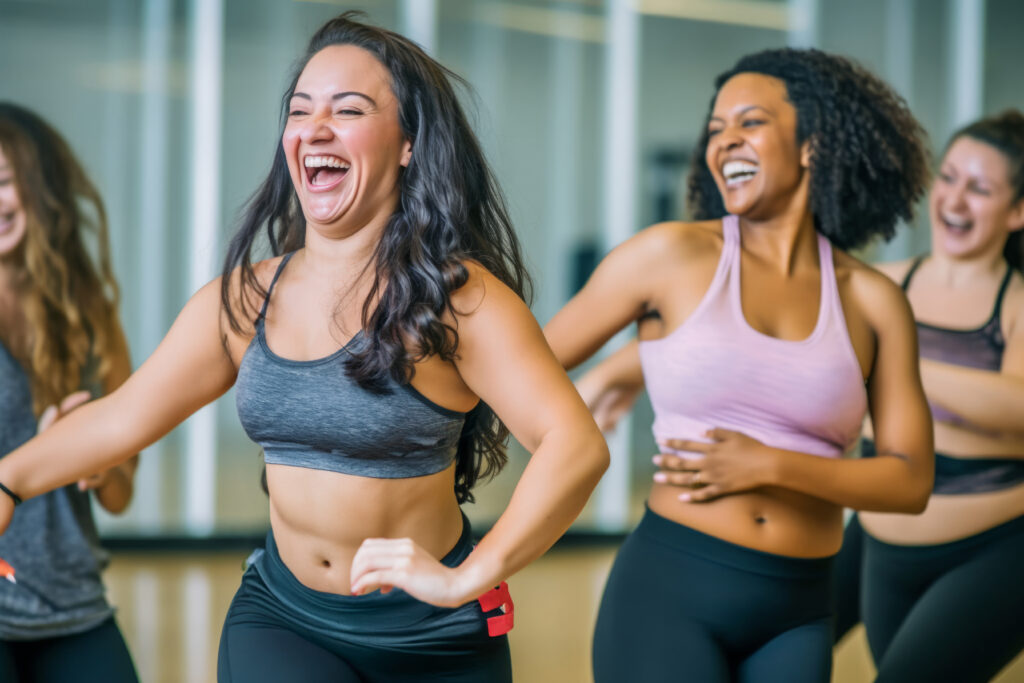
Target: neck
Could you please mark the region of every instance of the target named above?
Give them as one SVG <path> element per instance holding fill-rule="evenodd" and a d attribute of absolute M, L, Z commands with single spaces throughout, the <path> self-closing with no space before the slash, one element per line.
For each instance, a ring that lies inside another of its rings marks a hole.
<path fill-rule="evenodd" d="M 934 252 L 931 256 L 933 274 L 941 284 L 953 287 L 963 287 L 980 281 L 984 282 L 1001 278 L 1005 273 L 1007 266 L 1001 247 L 997 250 L 988 250 L 985 254 L 963 259 L 953 257 L 939 251 Z"/>
<path fill-rule="evenodd" d="M 798 267 L 809 262 L 817 263 L 818 254 L 817 237 L 809 202 L 805 201 L 793 201 L 781 211 L 767 217 L 741 217 L 740 222 L 745 250 L 755 255 L 760 259 L 774 266 L 782 273 L 788 276 L 793 274 Z"/>

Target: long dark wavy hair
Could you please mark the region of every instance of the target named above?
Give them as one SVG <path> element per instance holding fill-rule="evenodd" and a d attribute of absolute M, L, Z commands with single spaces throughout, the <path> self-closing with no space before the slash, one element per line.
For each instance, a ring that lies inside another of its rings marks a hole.
<path fill-rule="evenodd" d="M 997 115 L 981 119 L 971 123 L 954 133 L 946 147 L 947 151 L 954 142 L 961 137 L 967 137 L 989 145 L 1003 154 L 1008 163 L 1010 171 L 1008 179 L 1013 190 L 1013 202 L 1021 201 L 1024 197 L 1024 113 L 1015 109 L 1009 109 Z M 1011 267 L 1024 272 L 1024 231 L 1018 230 L 1009 235 L 1003 253 Z"/>
<path fill-rule="evenodd" d="M 924 131 L 900 96 L 876 76 L 847 59 L 816 50 L 787 48 L 768 50 L 742 57 L 734 67 L 718 76 L 707 119 L 693 156 L 688 184 L 688 204 L 694 219 L 705 220 L 725 216 L 725 206 L 704 157 L 708 142 L 707 124 L 719 90 L 730 78 L 741 73 L 759 73 L 777 78 L 785 84 L 788 100 L 797 111 L 797 145 L 812 140 L 810 205 L 816 229 L 840 249 L 856 248 L 879 236 L 887 240 L 894 235 L 898 219 L 911 220 L 918 200 L 923 196 L 930 173 Z"/>
<path fill-rule="evenodd" d="M 10 102 L 0 102 L 0 146 L 12 168 L 16 192 L 26 217 L 26 234 L 11 259 L 18 289 L 17 295 L 28 325 L 29 348 L 24 362 L 30 379 L 34 410 L 37 415 L 88 383 L 106 381 L 115 360 L 124 349 L 118 313 L 119 289 L 112 270 L 106 213 L 101 196 L 63 136 L 36 113 Z M 95 367 L 88 377 L 81 376 L 85 369 Z M 94 245 L 93 255 L 87 245 Z"/>
<path fill-rule="evenodd" d="M 526 301 L 532 288 L 504 199 L 459 102 L 453 82 L 469 91 L 468 83 L 427 55 L 421 48 L 403 36 L 356 20 L 362 14 L 348 11 L 324 24 L 312 37 L 282 99 L 281 120 L 282 131 L 299 76 L 312 57 L 327 46 L 352 45 L 370 52 L 390 74 L 391 88 L 398 102 L 400 127 L 414 149 L 409 164 L 400 174 L 398 203 L 371 258 L 374 281 L 362 309 L 362 333 L 343 362 L 346 374 L 367 390 L 385 393 L 390 382 L 407 383 L 412 377 L 414 363 L 434 354 L 449 362 L 457 357 L 459 331 L 442 318 L 455 312 L 450 295 L 468 281 L 467 260 L 478 262 Z M 278 143 L 270 172 L 246 206 L 240 226 L 229 246 L 223 269 L 222 302 L 231 328 L 240 333 L 257 316 L 252 304 L 267 295 L 254 272 L 252 258 L 255 240 L 264 234 L 275 256 L 304 246 L 306 223 L 290 178 L 282 145 Z M 458 502 L 473 501 L 471 490 L 480 478 L 495 475 L 505 463 L 508 430 L 482 400 L 467 416 L 456 454 L 455 489 Z M 242 297 L 231 285 L 241 282 Z"/>

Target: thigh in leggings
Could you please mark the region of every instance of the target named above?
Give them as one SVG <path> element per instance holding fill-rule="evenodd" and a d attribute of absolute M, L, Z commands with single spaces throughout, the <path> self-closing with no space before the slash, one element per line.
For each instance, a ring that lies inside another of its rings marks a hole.
<path fill-rule="evenodd" d="M 869 567 L 882 589 L 875 591 L 873 599 L 884 599 L 897 587 L 910 584 L 906 579 L 886 585 L 882 582 L 894 573 L 897 579 L 912 572 L 920 578 L 915 598 L 895 628 L 887 622 L 883 633 L 873 636 L 881 655 L 876 660 L 879 682 L 952 680 L 965 683 L 988 681 L 1024 648 L 1024 631 L 1019 625 L 1024 609 L 1024 591 L 1020 578 L 1020 568 L 1024 559 L 1024 517 L 967 539 L 937 546 L 891 546 L 869 539 Z M 870 640 L 875 624 L 865 619 Z"/>
<path fill-rule="evenodd" d="M 829 561 L 786 558 L 746 549 L 694 531 L 647 511 L 642 523 L 625 542 L 616 559 L 600 606 L 593 644 L 594 677 L 598 683 L 634 680 L 655 683 L 684 680 L 729 681 L 738 676 L 761 681 L 827 682 L 830 668 L 831 624 L 829 605 Z M 808 662 L 822 662 L 823 666 L 809 666 Z"/>
<path fill-rule="evenodd" d="M 132 660 L 116 621 L 112 617 L 88 631 L 72 635 L 28 641 L 0 641 L 0 680 L 13 683 L 139 683 Z"/>

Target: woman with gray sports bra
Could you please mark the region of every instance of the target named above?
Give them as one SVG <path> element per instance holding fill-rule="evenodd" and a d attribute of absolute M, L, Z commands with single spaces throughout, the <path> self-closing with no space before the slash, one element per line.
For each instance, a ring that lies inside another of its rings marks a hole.
<path fill-rule="evenodd" d="M 578 365 L 621 329 L 639 319 L 639 341 L 609 363 L 630 366 L 648 387 L 655 412 L 654 432 L 663 448 L 645 516 L 620 549 L 605 588 L 594 634 L 593 661 L 597 683 L 693 681 L 827 682 L 831 666 L 831 584 L 833 559 L 843 541 L 842 507 L 897 512 L 920 512 L 931 488 L 931 424 L 917 369 L 913 319 L 899 286 L 844 252 L 878 236 L 889 237 L 923 191 L 928 168 L 920 128 L 897 95 L 875 77 L 846 60 L 814 50 L 783 49 L 748 55 L 716 79 L 714 99 L 691 165 L 689 202 L 696 221 L 654 224 L 617 247 L 603 260 L 585 286 L 544 329 L 551 346 L 566 367 Z M 866 409 L 876 422 L 881 456 L 868 462 L 841 458 L 856 442 Z"/>
<path fill-rule="evenodd" d="M 1024 113 L 1013 110 L 972 123 L 954 134 L 947 145 L 929 196 L 932 254 L 903 262 L 881 264 L 878 268 L 905 289 L 917 320 L 922 376 L 934 420 L 936 451 L 934 488 L 924 513 L 914 516 L 861 512 L 848 525 L 838 563 L 838 639 L 862 619 L 880 681 L 988 681 L 1024 648 L 1024 629 L 1019 628 L 1024 596 L 1019 574 L 1024 557 L 1024 278 L 1021 273 L 1024 256 Z M 878 450 L 868 423 L 861 453 L 870 458 Z"/>
<path fill-rule="evenodd" d="M 130 457 L 235 385 L 242 426 L 265 450 L 272 530 L 265 551 L 247 570 L 224 623 L 217 670 L 220 681 L 510 681 L 507 631 L 512 627 L 511 600 L 503 580 L 546 551 L 578 514 L 607 464 L 607 448 L 585 405 L 551 352 L 524 301 L 529 283 L 504 203 L 452 87 L 461 81 L 406 38 L 357 21 L 348 12 L 326 23 L 312 38 L 283 99 L 282 129 L 269 175 L 252 199 L 229 249 L 222 276 L 193 295 L 159 348 L 119 390 L 76 411 L 0 460 L 0 529 L 6 528 L 18 497 L 29 498 Z M 473 484 L 502 467 L 509 432 L 533 454 L 505 512 L 476 546 L 459 504 L 471 500 Z M 268 247 L 272 258 L 253 258 Z"/>

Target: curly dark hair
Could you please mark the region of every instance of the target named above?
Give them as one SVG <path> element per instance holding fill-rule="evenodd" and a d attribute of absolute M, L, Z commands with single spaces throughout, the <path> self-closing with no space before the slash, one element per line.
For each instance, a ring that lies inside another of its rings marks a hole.
<path fill-rule="evenodd" d="M 816 229 L 840 249 L 857 248 L 878 235 L 887 240 L 893 237 L 898 219 L 911 220 L 917 201 L 923 196 L 929 175 L 929 162 L 925 144 L 926 134 L 905 103 L 887 84 L 850 60 L 813 49 L 772 49 L 742 57 L 735 66 L 717 77 L 708 120 L 719 90 L 730 78 L 741 73 L 759 73 L 779 79 L 785 84 L 788 99 L 797 111 L 797 145 L 812 140 L 810 203 Z M 705 160 L 708 141 L 707 120 L 693 156 L 688 184 L 688 204 L 695 220 L 718 218 L 726 214 L 725 206 Z"/>
<path fill-rule="evenodd" d="M 468 281 L 467 260 L 479 263 L 526 301 L 532 285 L 502 195 L 451 84 L 471 90 L 467 82 L 428 56 L 421 48 L 403 36 L 356 20 L 362 13 L 348 11 L 328 21 L 313 35 L 282 99 L 281 130 L 286 120 L 289 104 L 302 71 L 313 56 L 330 45 L 354 45 L 371 53 L 389 73 L 399 110 L 399 125 L 415 151 L 399 179 L 400 197 L 371 259 L 375 278 L 362 310 L 362 330 L 344 363 L 345 373 L 363 387 L 375 392 L 387 391 L 388 378 L 403 384 L 411 379 L 414 363 L 434 354 L 449 362 L 457 356 L 459 331 L 442 320 L 446 313 L 455 314 L 450 295 Z M 256 238 L 264 233 L 275 256 L 304 246 L 306 224 L 289 173 L 279 138 L 270 173 L 248 203 L 238 231 L 230 243 L 224 265 L 221 298 L 230 326 L 239 333 L 257 316 L 251 302 L 267 295 L 253 271 L 252 256 Z M 455 489 L 458 502 L 473 501 L 471 490 L 480 477 L 494 476 L 508 460 L 505 449 L 509 431 L 482 400 L 468 415 L 456 453 Z M 238 268 L 243 290 L 257 294 L 234 299 L 229 287 Z"/>
<path fill-rule="evenodd" d="M 1010 168 L 1009 181 L 1013 190 L 1013 202 L 1024 200 L 1024 113 L 1016 109 L 1009 109 L 997 115 L 978 120 L 967 125 L 953 134 L 948 142 L 944 152 L 960 137 L 967 137 L 989 145 L 1003 154 Z M 1009 235 L 1003 253 L 1010 266 L 1020 271 L 1024 271 L 1024 231 L 1017 230 Z"/>

